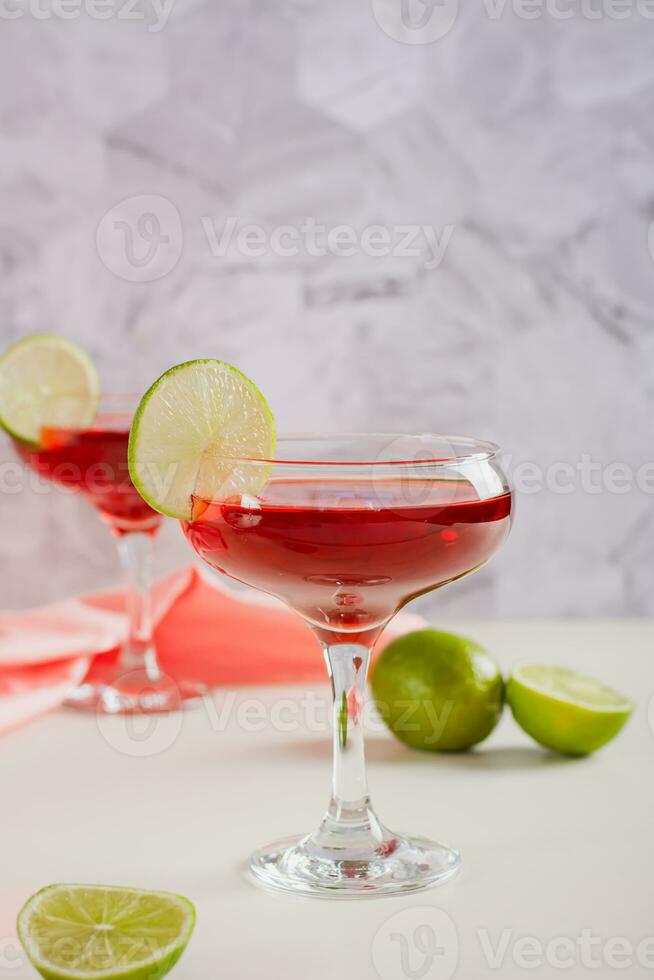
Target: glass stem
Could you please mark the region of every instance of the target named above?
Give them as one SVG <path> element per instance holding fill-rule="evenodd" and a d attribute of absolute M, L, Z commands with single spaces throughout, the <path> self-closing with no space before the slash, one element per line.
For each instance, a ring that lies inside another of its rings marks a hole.
<path fill-rule="evenodd" d="M 118 538 L 117 547 L 126 582 L 126 608 L 128 619 L 128 637 L 119 657 L 118 668 L 120 673 L 142 669 L 151 681 L 159 680 L 161 676 L 153 643 L 153 619 L 151 595 L 152 549 L 153 535 L 137 532 L 128 532 Z"/>
<path fill-rule="evenodd" d="M 332 689 L 333 705 L 333 762 L 332 793 L 327 811 L 318 832 L 313 835 L 313 841 L 322 848 L 340 850 L 343 860 L 355 860 L 382 843 L 384 832 L 372 809 L 368 792 L 365 761 L 363 724 L 366 680 L 371 650 L 368 645 L 343 643 L 330 644 L 321 639 Z"/>

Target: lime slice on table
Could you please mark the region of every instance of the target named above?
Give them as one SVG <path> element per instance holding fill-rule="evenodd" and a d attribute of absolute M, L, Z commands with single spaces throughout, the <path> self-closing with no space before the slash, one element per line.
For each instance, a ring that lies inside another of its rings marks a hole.
<path fill-rule="evenodd" d="M 543 746 L 565 754 L 584 755 L 591 753 L 612 739 L 621 729 L 633 711 L 634 704 L 622 695 L 592 678 L 565 668 L 533 664 L 516 667 L 507 683 L 507 699 L 517 723 L 530 735 Z"/>
<path fill-rule="evenodd" d="M 13 438 L 38 446 L 43 428 L 68 429 L 86 428 L 95 418 L 99 395 L 99 379 L 95 366 L 86 353 L 70 340 L 53 335 L 40 334 L 27 337 L 8 348 L 0 357 L 0 424 Z"/>
<path fill-rule="evenodd" d="M 183 520 L 192 519 L 193 495 L 206 500 L 223 500 L 236 495 L 257 494 L 265 481 L 270 464 L 239 462 L 239 458 L 271 460 L 275 446 L 275 430 L 273 417 L 262 394 L 248 378 L 235 368 L 218 360 L 206 359 L 186 362 L 170 369 L 151 386 L 139 404 L 131 429 L 128 458 L 131 479 L 143 498 L 155 509 L 166 515 Z"/>
<path fill-rule="evenodd" d="M 195 911 L 191 902 L 184 897 L 166 892 L 153 892 L 123 887 L 74 884 L 54 884 L 44 888 L 31 897 L 22 908 L 17 919 L 18 935 L 28 957 L 40 974 L 50 980 L 68 980 L 72 978 L 120 978 L 124 980 L 145 980 L 163 977 L 179 958 L 189 941 L 195 923 Z"/>

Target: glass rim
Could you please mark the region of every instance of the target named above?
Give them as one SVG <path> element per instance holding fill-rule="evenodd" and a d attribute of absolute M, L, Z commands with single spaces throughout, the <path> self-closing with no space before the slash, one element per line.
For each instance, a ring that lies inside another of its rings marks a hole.
<path fill-rule="evenodd" d="M 386 440 L 390 442 L 400 439 L 415 439 L 469 447 L 471 451 L 462 453 L 454 452 L 445 455 L 416 459 L 406 458 L 405 454 L 395 459 L 334 460 L 289 458 L 288 456 L 270 458 L 262 457 L 224 455 L 222 458 L 242 463 L 266 464 L 272 466 L 293 466 L 297 467 L 318 466 L 347 468 L 351 467 L 440 466 L 455 465 L 467 462 L 483 462 L 495 458 L 500 451 L 499 445 L 493 442 L 472 437 L 424 432 L 420 433 L 378 432 L 336 432 L 315 431 L 282 433 L 277 437 L 276 446 L 283 442 L 358 441 Z"/>

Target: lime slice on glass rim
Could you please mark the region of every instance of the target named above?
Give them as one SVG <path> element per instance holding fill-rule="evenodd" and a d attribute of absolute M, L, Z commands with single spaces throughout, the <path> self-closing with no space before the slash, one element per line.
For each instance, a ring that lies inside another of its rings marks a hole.
<path fill-rule="evenodd" d="M 605 686 L 595 679 L 566 668 L 535 664 L 525 664 L 515 668 L 507 682 L 506 697 L 515 719 L 522 728 L 538 742 L 544 746 L 564 754 L 575 755 L 587 755 L 608 742 L 619 732 L 633 711 L 634 704 L 617 691 Z"/>
<path fill-rule="evenodd" d="M 222 499 L 245 494 L 256 495 L 264 484 L 269 470 L 269 464 L 243 463 L 238 459 L 271 460 L 275 447 L 275 429 L 273 416 L 263 396 L 252 382 L 235 368 L 215 358 L 185 362 L 170 369 L 157 380 L 144 395 L 137 409 L 131 428 L 128 456 L 131 480 L 141 495 L 156 511 L 180 520 L 191 520 L 193 515 L 193 495 L 205 500 Z"/>
<path fill-rule="evenodd" d="M 43 428 L 80 429 L 88 427 L 94 419 L 97 410 L 100 388 L 97 370 L 88 355 L 74 343 L 64 338 L 46 334 L 35 334 L 13 344 L 0 357 L 0 424 L 14 439 L 33 445 L 39 445 Z"/>
<path fill-rule="evenodd" d="M 163 977 L 179 958 L 189 941 L 195 922 L 195 908 L 188 899 L 175 894 L 112 886 L 73 884 L 53 884 L 42 889 L 29 899 L 19 913 L 17 921 L 18 936 L 32 965 L 48 980 L 63 980 L 101 978 L 127 980 L 145 980 Z"/>

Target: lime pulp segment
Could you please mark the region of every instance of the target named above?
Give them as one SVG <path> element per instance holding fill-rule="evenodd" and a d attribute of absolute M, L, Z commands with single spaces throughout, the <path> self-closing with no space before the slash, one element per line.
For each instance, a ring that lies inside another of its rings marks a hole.
<path fill-rule="evenodd" d="M 533 664 L 517 668 L 513 674 L 514 678 L 529 687 L 547 696 L 572 703 L 593 710 L 630 710 L 633 706 L 631 702 L 616 691 L 603 685 L 592 677 L 580 674 L 568 668 Z"/>

